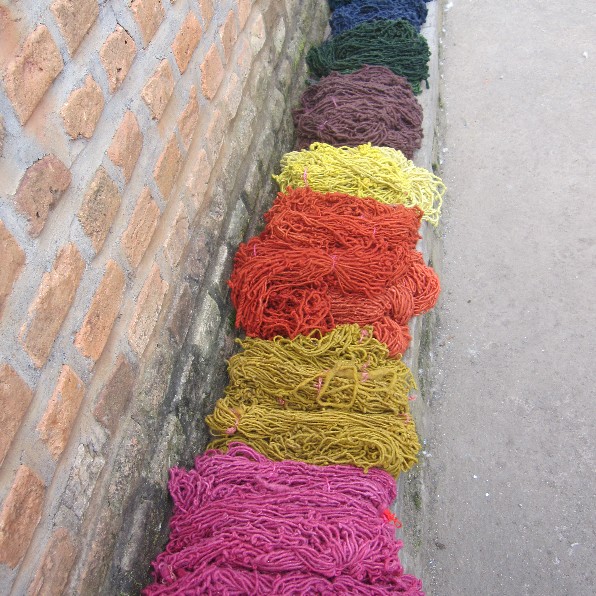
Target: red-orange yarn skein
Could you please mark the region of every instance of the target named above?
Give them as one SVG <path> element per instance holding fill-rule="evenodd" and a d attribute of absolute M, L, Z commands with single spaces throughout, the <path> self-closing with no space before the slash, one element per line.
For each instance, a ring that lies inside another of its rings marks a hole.
<path fill-rule="evenodd" d="M 418 230 L 423 213 L 420 209 L 385 205 L 375 200 L 336 193 L 319 193 L 307 187 L 279 193 L 273 207 L 265 216 L 267 224 L 261 235 L 240 246 L 235 258 L 234 270 L 229 282 L 233 303 L 237 311 L 235 326 L 243 328 L 249 336 L 270 339 L 278 335 L 293 338 L 317 329 L 324 333 L 343 323 L 373 324 L 374 336 L 387 345 L 392 355 L 403 354 L 410 340 L 407 324 L 410 318 L 432 308 L 437 300 L 440 288 L 438 278 L 415 249 L 419 236 Z"/>

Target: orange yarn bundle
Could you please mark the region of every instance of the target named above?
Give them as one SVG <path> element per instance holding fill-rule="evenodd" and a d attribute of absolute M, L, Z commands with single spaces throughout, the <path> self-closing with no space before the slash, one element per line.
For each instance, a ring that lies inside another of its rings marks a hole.
<path fill-rule="evenodd" d="M 422 211 L 401 206 L 387 206 L 373 199 L 355 197 L 338 193 L 318 193 L 307 187 L 280 192 L 271 210 L 265 216 L 267 223 L 264 233 L 239 246 L 230 282 L 232 301 L 237 311 L 236 326 L 244 328 L 248 336 L 270 339 L 279 335 L 292 338 L 317 329 L 324 333 L 343 323 L 372 324 L 376 338 L 387 345 L 392 355 L 403 353 L 411 340 L 407 325 L 409 319 L 432 308 L 438 297 L 439 283 L 434 271 L 425 265 L 421 254 L 415 250 Z"/>

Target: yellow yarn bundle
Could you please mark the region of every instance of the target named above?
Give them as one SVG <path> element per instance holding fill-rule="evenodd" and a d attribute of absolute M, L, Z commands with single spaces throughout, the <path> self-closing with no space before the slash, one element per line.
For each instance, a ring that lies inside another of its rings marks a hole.
<path fill-rule="evenodd" d="M 216 437 L 209 447 L 225 450 L 228 443 L 234 441 L 244 442 L 274 460 L 294 459 L 317 465 L 354 465 L 364 468 L 379 467 L 396 476 L 414 465 L 419 446 L 414 424 L 409 415 L 408 394 L 415 385 L 411 372 L 400 360 L 389 358 L 387 347 L 372 337 L 372 328 L 353 325 L 341 325 L 325 335 L 315 332 L 292 340 L 280 337 L 269 340 L 248 338 L 239 342 L 244 350 L 229 360 L 230 383 L 223 399 L 219 400 L 213 413 L 205 419 Z"/>
<path fill-rule="evenodd" d="M 309 149 L 291 152 L 284 155 L 281 162 L 282 170 L 280 174 L 273 176 L 283 192 L 289 187 L 295 188 L 307 185 L 317 192 L 338 192 L 360 197 L 371 197 L 385 204 L 402 204 L 408 207 L 418 206 L 424 213 L 424 219 L 436 226 L 439 221 L 442 202 L 446 189 L 441 179 L 424 168 L 418 167 L 401 152 L 388 147 L 378 147 L 366 144 L 355 147 L 336 147 L 323 143 L 312 143 Z"/>
<path fill-rule="evenodd" d="M 300 335 L 293 340 L 277 337 L 270 341 L 254 338 L 237 341 L 244 350 L 230 358 L 228 369 L 230 382 L 225 392 L 226 403 L 231 407 L 244 406 L 255 404 L 309 411 L 325 408 L 363 413 L 376 413 L 391 412 L 405 414 L 408 410 L 408 394 L 416 385 L 409 369 L 400 359 L 390 358 L 387 347 L 372 336 L 372 327 L 363 327 L 353 324 L 339 326 L 324 335 L 316 331 L 307 336 Z"/>

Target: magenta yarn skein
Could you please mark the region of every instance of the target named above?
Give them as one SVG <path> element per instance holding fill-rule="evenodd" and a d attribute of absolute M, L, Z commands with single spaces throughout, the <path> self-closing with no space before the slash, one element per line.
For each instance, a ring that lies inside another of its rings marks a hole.
<path fill-rule="evenodd" d="M 158 556 L 153 564 L 155 583 L 143 590 L 145 596 L 164 594 L 347 594 L 422 594 L 420 580 L 404 573 L 398 555 L 402 543 L 394 538 L 394 528 L 387 520 L 385 512 L 396 495 L 394 478 L 382 470 L 373 469 L 366 473 L 352 466 L 332 466 L 320 467 L 294 461 L 273 462 L 242 443 L 232 443 L 226 455 L 213 450 L 196 458 L 194 470 L 173 468 L 170 473 L 169 487 L 174 503 L 174 511 L 170 524 L 170 539 L 165 551 Z"/>

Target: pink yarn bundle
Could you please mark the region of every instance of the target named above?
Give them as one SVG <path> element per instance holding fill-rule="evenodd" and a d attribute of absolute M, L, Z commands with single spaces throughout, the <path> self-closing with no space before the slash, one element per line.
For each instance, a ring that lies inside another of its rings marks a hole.
<path fill-rule="evenodd" d="M 332 466 L 320 467 L 293 461 L 272 462 L 249 447 L 240 443 L 231 443 L 227 454 L 212 450 L 196 458 L 194 469 L 188 471 L 178 468 L 171 469 L 169 486 L 174 502 L 174 513 L 170 523 L 170 540 L 166 549 L 153 563 L 155 583 L 142 592 L 147 596 L 166 594 L 232 594 L 236 595 L 295 594 L 394 594 L 422 595 L 421 582 L 413 576 L 405 575 L 398 556 L 402 543 L 394 539 L 394 529 L 385 516 L 385 511 L 396 495 L 394 478 L 382 470 L 373 469 L 366 473 L 352 466 Z"/>

